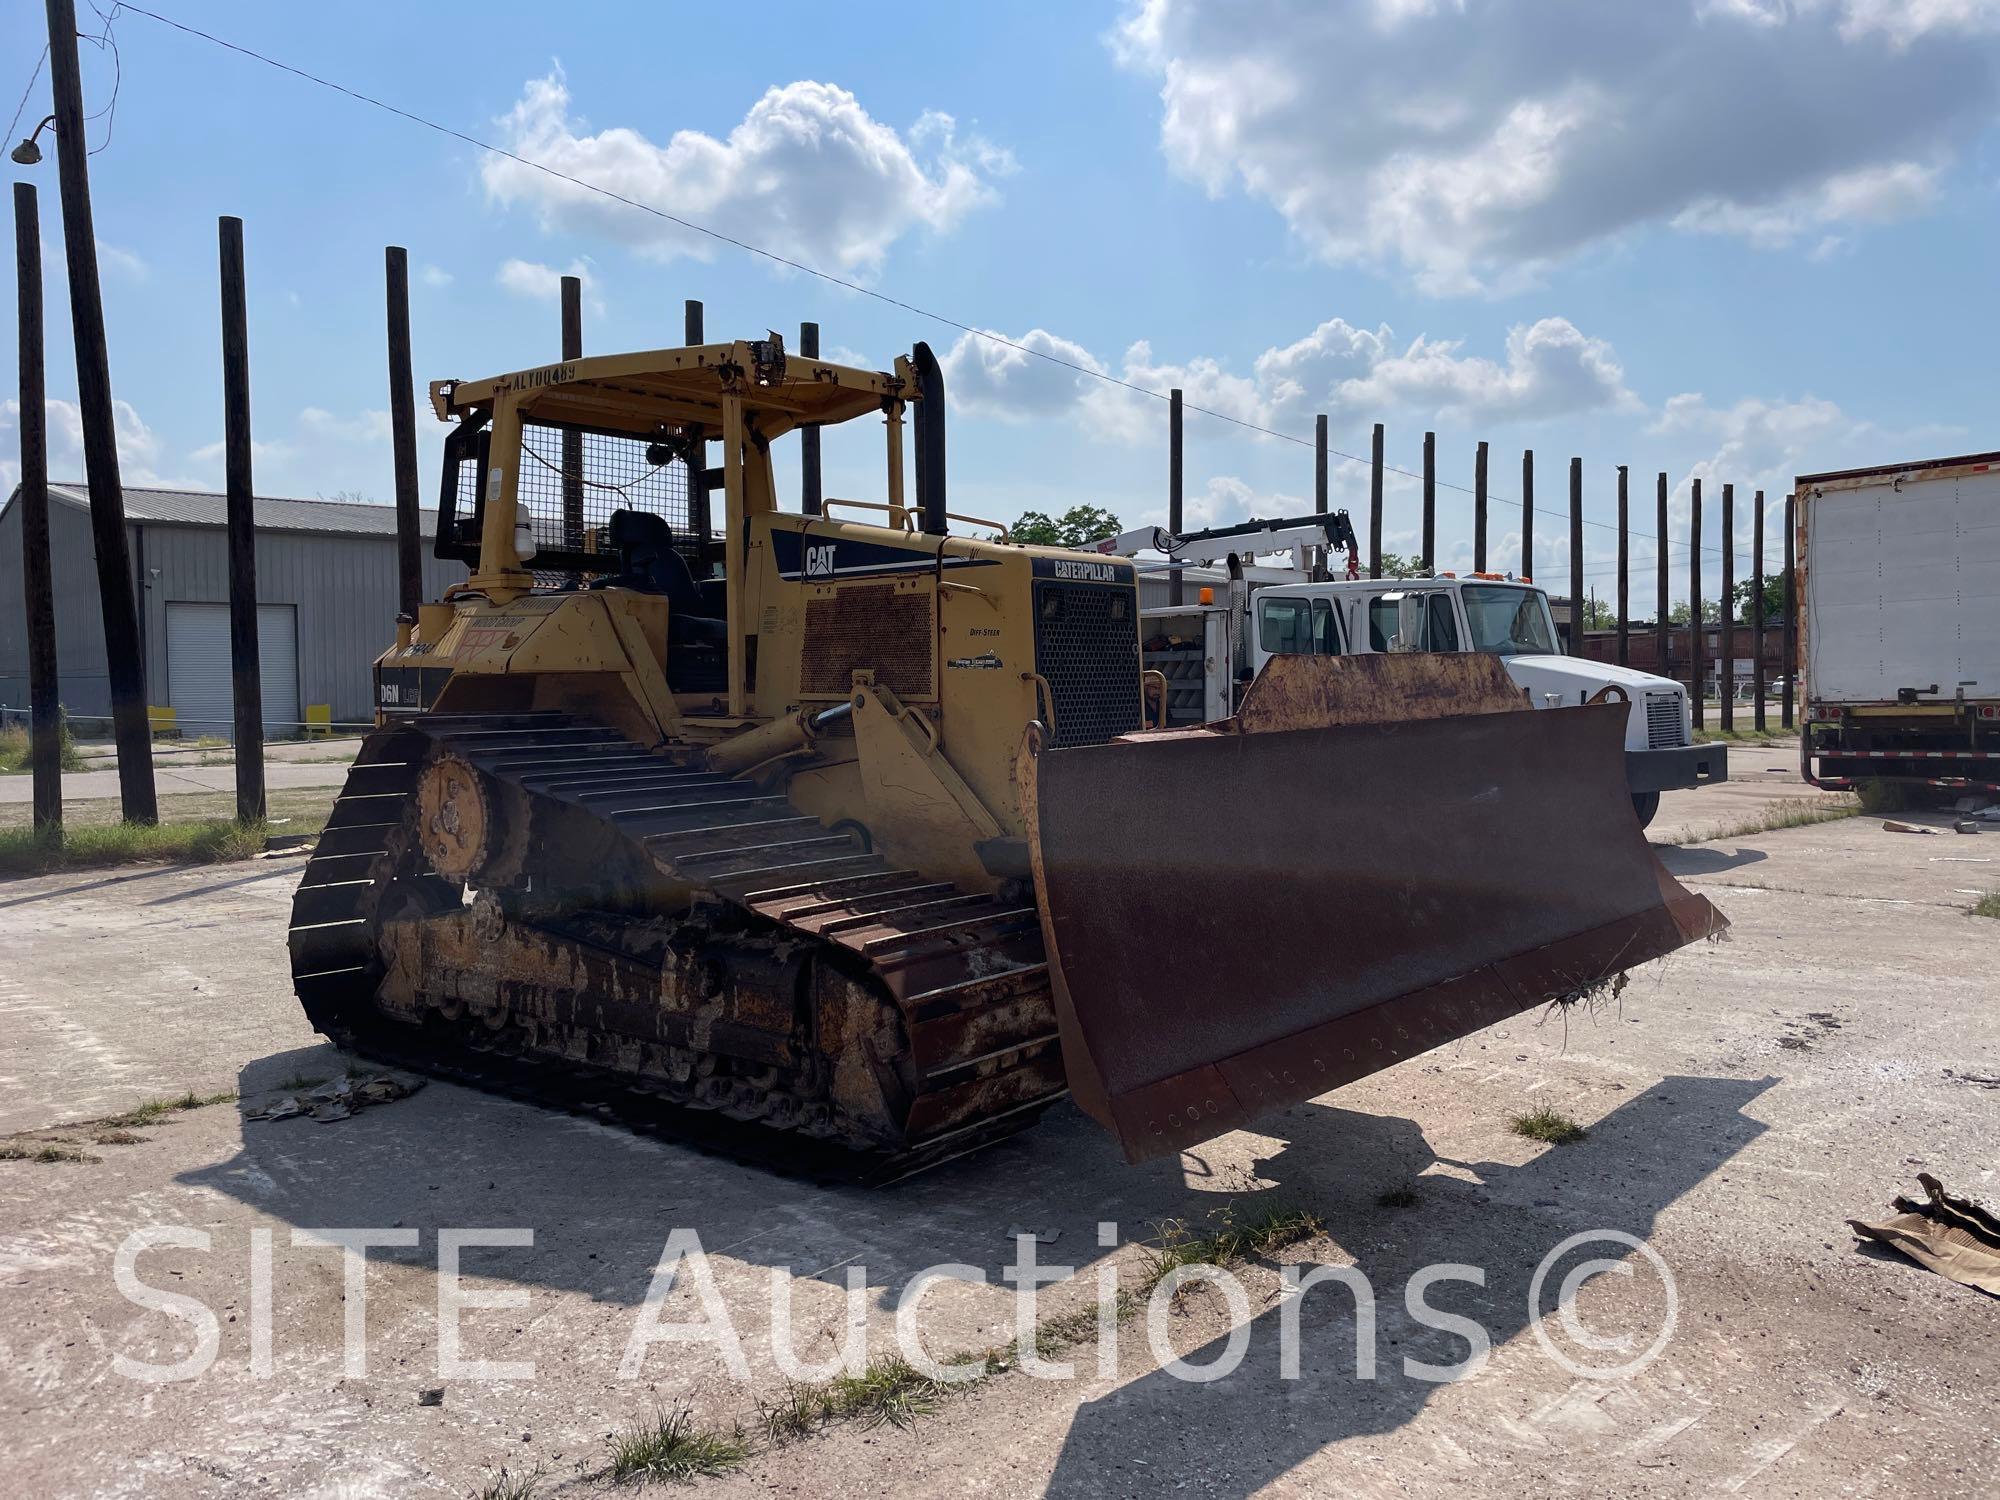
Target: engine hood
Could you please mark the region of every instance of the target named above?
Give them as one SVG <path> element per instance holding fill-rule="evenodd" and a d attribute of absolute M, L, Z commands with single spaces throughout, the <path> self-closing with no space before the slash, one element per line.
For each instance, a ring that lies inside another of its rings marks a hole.
<path fill-rule="evenodd" d="M 1622 687 L 1635 699 L 1645 692 L 1680 691 L 1679 685 L 1655 675 L 1610 663 L 1559 655 L 1518 655 L 1504 658 L 1507 671 L 1519 685 L 1537 694 L 1548 692 L 1562 693 L 1566 701 L 1575 703 L 1577 690 L 1586 689 L 1586 695 L 1609 683 Z"/>

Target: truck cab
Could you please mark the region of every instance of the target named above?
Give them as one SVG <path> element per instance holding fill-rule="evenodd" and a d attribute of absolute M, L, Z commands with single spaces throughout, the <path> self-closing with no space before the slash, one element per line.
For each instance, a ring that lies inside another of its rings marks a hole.
<path fill-rule="evenodd" d="M 1727 750 L 1723 744 L 1693 744 L 1690 705 L 1683 685 L 1644 672 L 1563 654 L 1545 593 L 1537 586 L 1491 574 L 1464 578 L 1442 576 L 1408 579 L 1286 583 L 1264 587 L 1250 598 L 1245 667 L 1253 674 L 1275 654 L 1356 654 L 1418 651 L 1495 653 L 1536 708 L 1582 703 L 1609 687 L 1620 688 L 1632 705 L 1626 735 L 1627 778 L 1635 810 L 1643 827 L 1656 815 L 1660 792 L 1727 780 Z"/>

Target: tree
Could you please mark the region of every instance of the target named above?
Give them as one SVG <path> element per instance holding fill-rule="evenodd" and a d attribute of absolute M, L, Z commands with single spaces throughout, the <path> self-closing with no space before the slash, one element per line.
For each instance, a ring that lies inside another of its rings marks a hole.
<path fill-rule="evenodd" d="M 1668 618 L 1670 625 L 1686 627 L 1689 623 L 1689 604 L 1684 600 L 1672 605 Z M 1721 607 L 1718 599 L 1703 599 L 1702 616 L 1704 624 L 1720 623 Z"/>
<path fill-rule="evenodd" d="M 1764 617 L 1767 622 L 1781 621 L 1783 617 L 1785 592 L 1785 583 L 1782 570 L 1775 576 L 1767 576 L 1764 580 Z M 1754 623 L 1751 613 L 1755 579 L 1743 579 L 1734 584 L 1734 601 L 1735 617 L 1738 622 L 1746 625 Z"/>
<path fill-rule="evenodd" d="M 1598 599 L 1593 596 L 1587 596 L 1585 603 L 1585 630 L 1615 630 L 1618 623 L 1616 613 L 1608 601 Z"/>
<path fill-rule="evenodd" d="M 1431 577 L 1433 571 L 1429 563 L 1419 556 L 1405 557 L 1401 555 L 1385 552 L 1382 556 L 1381 574 L 1384 578 L 1399 579 L 1424 578 Z"/>
<path fill-rule="evenodd" d="M 1086 504 L 1080 504 L 1072 507 L 1057 519 L 1038 511 L 1026 511 L 1009 529 L 1009 535 L 1015 542 L 1077 549 L 1092 542 L 1119 534 L 1124 529 L 1118 518 L 1106 509 Z"/>

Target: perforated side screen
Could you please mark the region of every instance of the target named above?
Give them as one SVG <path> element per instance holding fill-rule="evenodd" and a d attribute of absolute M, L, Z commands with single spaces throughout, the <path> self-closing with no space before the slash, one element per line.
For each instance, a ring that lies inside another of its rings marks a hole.
<path fill-rule="evenodd" d="M 543 566 L 564 566 L 553 554 L 598 554 L 610 551 L 602 530 L 616 509 L 648 511 L 666 519 L 673 527 L 677 544 L 685 550 L 692 545 L 686 465 L 677 459 L 661 464 L 649 462 L 645 438 L 529 422 L 523 425 L 516 514 L 529 522 Z"/>
<path fill-rule="evenodd" d="M 873 670 L 877 682 L 903 697 L 929 697 L 933 692 L 936 628 L 933 596 L 928 592 L 900 591 L 892 585 L 843 585 L 831 595 L 807 601 L 800 691 L 810 696 L 844 696 L 850 691 L 854 670 Z"/>

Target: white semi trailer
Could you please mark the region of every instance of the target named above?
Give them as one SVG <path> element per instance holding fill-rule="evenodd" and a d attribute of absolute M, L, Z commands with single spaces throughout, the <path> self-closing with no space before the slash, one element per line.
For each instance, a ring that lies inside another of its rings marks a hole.
<path fill-rule="evenodd" d="M 1800 610 L 1796 664 L 1805 700 L 1800 772 L 1815 786 L 1842 788 L 1875 779 L 2000 792 L 2000 452 L 1802 476 L 1795 483 L 1796 581 Z"/>

